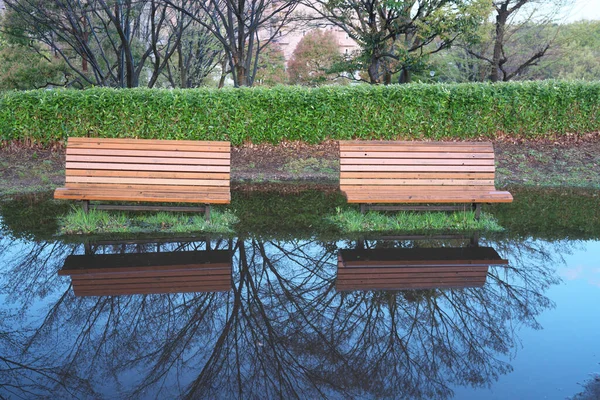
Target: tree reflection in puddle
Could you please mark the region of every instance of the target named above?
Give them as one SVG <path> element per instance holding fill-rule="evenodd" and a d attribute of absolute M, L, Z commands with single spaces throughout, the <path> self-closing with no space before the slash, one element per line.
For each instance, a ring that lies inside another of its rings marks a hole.
<path fill-rule="evenodd" d="M 111 397 L 262 398 L 289 397 L 451 398 L 453 385 L 486 387 L 511 370 L 510 357 L 515 356 L 520 326 L 540 328 L 535 317 L 554 304 L 543 293 L 556 282 L 557 252 L 550 243 L 533 240 L 482 240 L 482 245 L 496 249 L 510 264 L 488 266 L 484 286 L 448 289 L 432 288 L 420 290 L 336 290 L 338 250 L 357 247 L 356 241 L 232 239 L 190 240 L 162 243 L 129 243 L 86 246 L 59 242 L 12 242 L 7 236 L 0 241 L 2 268 L 1 292 L 7 299 L 0 320 L 1 391 L 25 396 L 50 394 L 54 397 Z M 209 249 L 230 251 L 233 258 L 233 282 L 229 291 L 218 292 L 76 297 L 68 277 L 57 276 L 68 256 L 86 253 L 141 253 L 205 251 Z M 370 240 L 361 242 L 367 248 L 436 248 L 468 246 L 468 240 L 443 238 L 432 240 Z M 5 250 L 20 245 L 19 252 Z"/>

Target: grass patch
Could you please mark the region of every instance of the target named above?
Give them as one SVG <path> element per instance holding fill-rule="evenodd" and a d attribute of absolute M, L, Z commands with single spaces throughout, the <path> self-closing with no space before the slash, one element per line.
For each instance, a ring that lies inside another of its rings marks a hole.
<path fill-rule="evenodd" d="M 238 222 L 237 217 L 229 210 L 222 211 L 211 209 L 211 221 L 206 221 L 203 214 L 177 213 L 164 212 L 152 213 L 138 213 L 112 212 L 91 209 L 87 214 L 80 208 L 73 206 L 71 211 L 59 219 L 59 233 L 64 235 L 73 234 L 129 233 L 149 233 L 153 232 L 172 233 L 206 232 L 215 233 L 232 233 L 234 224 Z"/>
<path fill-rule="evenodd" d="M 482 213 L 479 222 L 474 217 L 474 212 L 469 211 L 449 213 L 445 212 L 412 212 L 382 213 L 371 211 L 364 214 L 357 210 L 351 209 L 342 210 L 338 207 L 337 213 L 329 218 L 339 229 L 346 232 L 399 231 L 405 232 L 410 231 L 441 230 L 478 230 L 494 232 L 503 230 L 494 217 L 486 213 Z"/>

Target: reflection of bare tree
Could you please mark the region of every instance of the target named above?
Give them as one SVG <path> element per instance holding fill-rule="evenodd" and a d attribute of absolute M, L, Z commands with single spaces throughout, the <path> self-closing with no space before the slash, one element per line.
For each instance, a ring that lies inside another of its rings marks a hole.
<path fill-rule="evenodd" d="M 311 241 L 263 241 L 254 239 L 240 240 L 231 245 L 227 242 L 211 242 L 213 248 L 234 248 L 234 289 L 226 293 L 210 293 L 83 298 L 75 298 L 65 285 L 45 285 L 45 292 L 35 291 L 38 298 L 48 294 L 52 300 L 39 321 L 18 321 L 13 314 L 7 317 L 27 335 L 16 347 L 25 346 L 29 354 L 39 354 L 44 349 L 52 349 L 47 365 L 59 366 L 62 374 L 89 378 L 89 387 L 100 397 L 110 397 L 112 386 L 121 396 L 146 397 L 150 393 L 158 397 L 345 397 L 368 396 L 378 397 L 451 398 L 453 385 L 487 386 L 512 367 L 499 356 L 510 354 L 515 346 L 518 325 L 537 327 L 536 316 L 552 304 L 544 295 L 546 288 L 556 282 L 553 259 L 546 243 L 532 241 L 487 243 L 511 258 L 510 268 L 491 267 L 485 287 L 455 290 L 335 292 L 335 275 L 338 247 L 348 244 Z M 28 277 L 35 264 L 13 265 L 3 281 L 3 291 L 16 299 L 25 291 L 9 275 L 18 268 L 24 269 L 25 286 L 35 290 L 36 282 L 46 282 Z M 35 258 L 22 253 L 23 261 L 38 262 L 43 252 L 30 245 Z M 153 250 L 131 244 L 111 251 Z M 65 251 L 55 248 L 60 259 L 76 250 L 68 246 Z M 188 249 L 198 244 L 173 244 L 171 248 Z M 26 304 L 17 304 L 26 312 L 35 299 L 29 297 Z M 371 241 L 368 246 L 381 246 L 382 242 Z M 52 380 L 39 378 L 51 386 Z"/>

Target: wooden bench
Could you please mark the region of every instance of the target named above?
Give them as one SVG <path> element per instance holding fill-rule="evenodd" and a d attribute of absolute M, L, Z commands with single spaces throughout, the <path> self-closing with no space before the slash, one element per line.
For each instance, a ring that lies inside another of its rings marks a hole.
<path fill-rule="evenodd" d="M 464 248 L 429 248 L 377 249 L 339 250 L 338 255 L 338 263 L 336 289 L 340 291 L 355 290 L 394 290 L 477 287 L 485 285 L 489 265 L 507 265 L 508 261 L 501 258 L 492 247 L 466 247 Z"/>
<path fill-rule="evenodd" d="M 81 200 L 86 211 L 91 200 L 103 201 L 201 203 L 206 205 L 198 207 L 168 207 L 172 211 L 204 211 L 208 220 L 210 213 L 210 204 L 226 204 L 230 202 L 230 142 L 129 139 L 74 138 L 68 138 L 66 154 L 66 187 L 56 189 L 54 196 L 57 199 Z M 97 209 L 143 210 L 165 209 L 165 207 L 97 205 Z"/>
<path fill-rule="evenodd" d="M 465 209 L 465 206 L 392 206 L 386 205 L 370 206 L 377 203 L 472 203 L 478 219 L 481 203 L 511 202 L 513 198 L 509 192 L 496 190 L 494 186 L 495 170 L 493 145 L 491 143 L 417 142 L 383 141 L 340 141 L 340 188 L 350 203 L 359 203 L 363 212 L 368 209 L 385 210 L 421 210 L 425 209 L 452 210 Z"/>
<path fill-rule="evenodd" d="M 97 296 L 143 294 L 228 291 L 232 288 L 232 267 L 231 252 L 227 250 L 201 251 L 112 254 L 72 255 L 67 257 L 62 269 L 57 273 L 61 276 L 71 276 L 75 296 Z"/>

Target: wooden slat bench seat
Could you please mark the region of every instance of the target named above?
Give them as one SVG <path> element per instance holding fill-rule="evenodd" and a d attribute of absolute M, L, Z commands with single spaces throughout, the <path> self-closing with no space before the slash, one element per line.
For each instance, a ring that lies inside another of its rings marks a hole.
<path fill-rule="evenodd" d="M 75 296 L 96 296 L 142 294 L 201 292 L 227 291 L 231 288 L 232 276 L 232 264 L 230 251 L 224 250 L 204 251 L 110 254 L 72 255 L 67 257 L 62 269 L 57 273 L 61 276 L 71 276 Z"/>
<path fill-rule="evenodd" d="M 66 154 L 66 187 L 56 189 L 54 197 L 58 199 L 83 200 L 86 207 L 90 200 L 102 201 L 199 203 L 207 206 L 196 208 L 177 208 L 176 211 L 197 210 L 205 210 L 208 218 L 211 204 L 226 204 L 230 202 L 230 142 L 129 139 L 76 138 L 68 138 Z M 96 208 L 130 209 L 156 209 L 156 207 L 98 206 Z"/>
<path fill-rule="evenodd" d="M 507 265 L 508 261 L 501 258 L 493 248 L 487 247 L 467 247 L 465 248 L 424 248 L 339 250 L 338 255 L 338 263 L 336 289 L 340 291 L 355 290 L 394 290 L 473 287 L 483 286 L 486 280 L 489 265 Z"/>
<path fill-rule="evenodd" d="M 509 192 L 496 190 L 494 186 L 495 170 L 494 150 L 492 143 L 416 142 L 386 141 L 340 141 L 340 188 L 349 203 L 360 203 L 363 211 L 368 208 L 375 209 L 424 209 L 424 207 L 372 206 L 367 205 L 381 203 L 469 203 L 476 205 L 483 203 L 512 202 L 512 196 Z M 456 207 L 437 207 L 444 210 L 460 209 Z"/>

